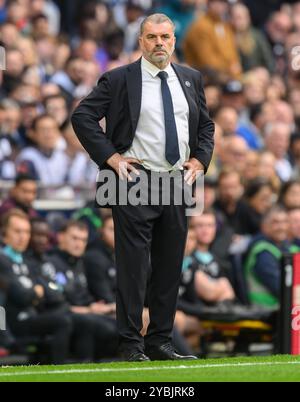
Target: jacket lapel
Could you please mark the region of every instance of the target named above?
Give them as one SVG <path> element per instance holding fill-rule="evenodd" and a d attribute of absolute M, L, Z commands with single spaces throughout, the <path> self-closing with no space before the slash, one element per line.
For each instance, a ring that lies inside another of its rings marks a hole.
<path fill-rule="evenodd" d="M 198 113 L 198 109 L 197 104 L 195 101 L 195 88 L 193 88 L 193 82 L 190 81 L 190 77 L 185 74 L 182 70 L 179 65 L 172 63 L 172 66 L 178 78 L 186 98 L 189 106 L 189 123 L 190 141 L 191 139 L 191 135 L 193 135 L 197 129 Z"/>
<path fill-rule="evenodd" d="M 133 133 L 135 133 L 137 126 L 140 114 L 141 109 L 142 93 L 142 79 L 141 62 L 140 58 L 138 61 L 128 66 L 126 73 L 126 77 L 128 96 L 130 112 L 130 115 L 132 123 L 132 127 Z"/>

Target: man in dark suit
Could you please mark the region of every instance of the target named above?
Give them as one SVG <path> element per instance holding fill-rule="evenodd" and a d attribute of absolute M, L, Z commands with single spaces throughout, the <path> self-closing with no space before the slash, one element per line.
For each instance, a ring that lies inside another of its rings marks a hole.
<path fill-rule="evenodd" d="M 155 14 L 147 18 L 141 25 L 140 44 L 144 56 L 139 61 L 103 74 L 95 90 L 78 106 L 73 115 L 72 122 L 77 136 L 91 157 L 101 169 L 106 167 L 114 171 L 116 176 L 132 181 L 133 174 L 140 175 L 142 170 L 149 176 L 154 172 L 170 173 L 179 172 L 189 184 L 195 181 L 199 172 L 206 172 L 212 157 L 214 142 L 214 125 L 209 116 L 204 95 L 202 78 L 199 72 L 170 62 L 176 43 L 174 23 L 165 15 Z M 115 239 L 117 274 L 117 318 L 120 337 L 120 348 L 125 359 L 129 361 L 168 360 L 195 358 L 177 354 L 172 345 L 172 333 L 187 232 L 187 221 L 185 205 L 177 205 L 172 194 L 170 205 L 142 205 L 112 205 L 115 228 Z M 147 292 L 150 317 L 150 323 L 145 340 L 140 334 L 142 327 L 142 316 L 151 259 L 151 274 Z M 99 121 L 106 117 L 106 134 L 100 126 Z M 162 196 L 163 187 L 160 183 L 158 190 Z"/>

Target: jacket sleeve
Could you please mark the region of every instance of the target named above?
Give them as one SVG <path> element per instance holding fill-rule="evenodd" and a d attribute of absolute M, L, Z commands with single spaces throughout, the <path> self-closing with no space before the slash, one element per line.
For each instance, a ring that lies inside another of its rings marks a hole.
<path fill-rule="evenodd" d="M 117 152 L 111 141 L 107 137 L 99 123 L 106 115 L 111 102 L 111 88 L 109 76 L 108 74 L 104 74 L 99 81 L 97 86 L 79 105 L 74 112 L 71 119 L 74 130 L 79 140 L 92 159 L 99 167 L 103 166 L 110 157 Z"/>
<path fill-rule="evenodd" d="M 195 156 L 205 167 L 205 174 L 209 167 L 210 163 L 212 159 L 214 147 L 214 138 L 215 126 L 212 120 L 209 115 L 209 112 L 207 107 L 205 95 L 203 81 L 200 72 L 200 89 L 199 93 L 200 99 L 200 113 L 198 129 L 198 147 L 196 151 Z"/>
<path fill-rule="evenodd" d="M 268 252 L 262 252 L 258 257 L 256 265 L 254 269 L 256 275 L 267 289 L 272 293 L 272 295 L 278 298 L 280 297 L 280 265 L 278 261 Z"/>
<path fill-rule="evenodd" d="M 26 289 L 16 278 L 12 273 L 12 269 L 9 263 L 0 257 L 0 276 L 1 282 L 4 287 L 4 292 L 6 296 L 6 299 L 10 301 L 14 304 L 20 308 L 25 308 L 34 305 L 38 300 L 37 296 L 33 288 L 31 289 Z"/>
<path fill-rule="evenodd" d="M 35 292 L 33 289 L 26 289 L 16 281 L 12 280 L 9 287 L 7 296 L 9 300 L 13 302 L 14 304 L 20 308 L 24 308 L 32 306 L 39 303 L 39 301 Z"/>
<path fill-rule="evenodd" d="M 97 254 L 93 253 L 87 253 L 84 260 L 89 289 L 93 296 L 97 301 L 103 300 L 107 303 L 115 303 L 115 297 L 110 286 L 109 281 L 106 275 L 107 261 L 102 257 L 100 253 Z"/>

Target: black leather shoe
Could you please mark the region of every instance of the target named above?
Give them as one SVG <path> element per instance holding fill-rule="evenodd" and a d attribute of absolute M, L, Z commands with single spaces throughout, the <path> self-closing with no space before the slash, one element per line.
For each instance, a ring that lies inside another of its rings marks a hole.
<path fill-rule="evenodd" d="M 146 353 L 149 358 L 153 361 L 172 360 L 172 361 L 177 360 L 195 360 L 199 359 L 195 356 L 183 356 L 178 354 L 170 343 L 169 343 L 159 346 L 153 346 L 146 348 Z"/>
<path fill-rule="evenodd" d="M 150 361 L 149 357 L 148 357 L 143 353 L 139 351 L 126 351 L 121 354 L 122 359 L 124 359 L 124 361 L 131 362 L 145 362 Z"/>

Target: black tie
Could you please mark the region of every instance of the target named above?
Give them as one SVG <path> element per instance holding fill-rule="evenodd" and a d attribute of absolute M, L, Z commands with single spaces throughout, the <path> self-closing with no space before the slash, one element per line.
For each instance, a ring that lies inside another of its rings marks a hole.
<path fill-rule="evenodd" d="M 162 70 L 158 75 L 161 80 L 161 89 L 164 108 L 165 127 L 166 137 L 166 160 L 173 166 L 178 162 L 180 158 L 180 154 L 178 141 L 178 137 L 175 118 L 174 113 L 173 103 L 171 93 L 167 81 L 168 77 L 168 73 Z"/>

